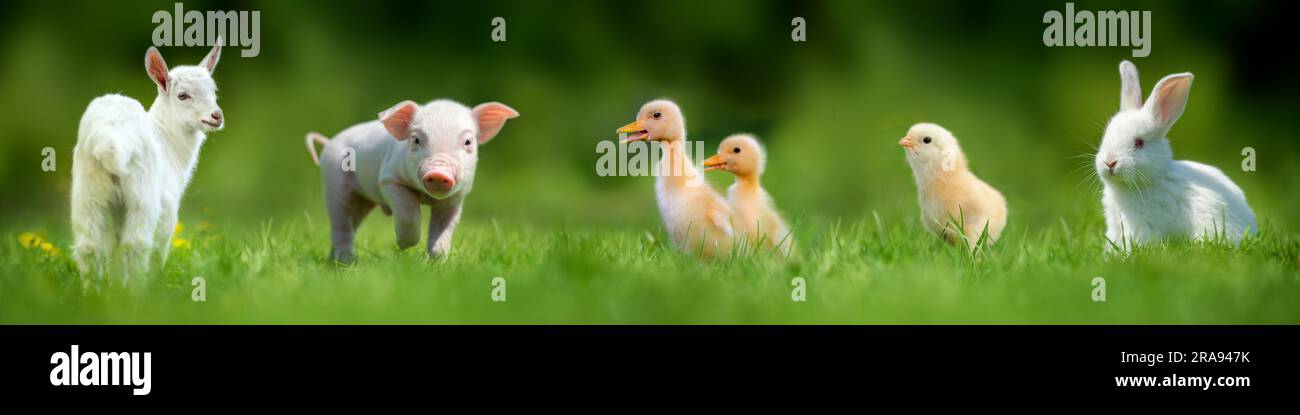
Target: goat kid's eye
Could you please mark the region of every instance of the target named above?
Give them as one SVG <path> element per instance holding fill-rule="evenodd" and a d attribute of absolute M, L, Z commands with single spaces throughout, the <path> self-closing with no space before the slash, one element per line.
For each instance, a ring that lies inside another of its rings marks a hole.
<path fill-rule="evenodd" d="M 183 101 L 188 100 L 191 98 L 190 94 L 186 93 L 181 93 L 176 97 L 180 100 Z"/>
<path fill-rule="evenodd" d="M 1140 149 L 1144 148 L 1145 143 L 1143 139 L 1139 138 L 1137 138 L 1134 143 L 1135 147 L 1135 148 Z"/>

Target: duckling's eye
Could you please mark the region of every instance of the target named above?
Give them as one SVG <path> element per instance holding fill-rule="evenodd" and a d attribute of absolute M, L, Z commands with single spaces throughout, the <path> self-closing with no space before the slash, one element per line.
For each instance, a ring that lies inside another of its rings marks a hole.
<path fill-rule="evenodd" d="M 739 147 L 735 147 L 734 149 L 733 147 L 733 153 L 738 154 L 742 151 L 741 150 Z"/>
<path fill-rule="evenodd" d="M 1137 138 L 1134 144 L 1136 149 L 1140 149 L 1144 148 L 1145 143 L 1143 139 L 1141 138 Z"/>
<path fill-rule="evenodd" d="M 928 144 L 932 142 L 932 138 L 930 137 L 924 137 L 922 141 L 924 142 L 922 143 Z"/>
<path fill-rule="evenodd" d="M 652 116 L 653 116 L 654 119 L 660 119 L 662 115 L 660 112 L 654 112 Z"/>

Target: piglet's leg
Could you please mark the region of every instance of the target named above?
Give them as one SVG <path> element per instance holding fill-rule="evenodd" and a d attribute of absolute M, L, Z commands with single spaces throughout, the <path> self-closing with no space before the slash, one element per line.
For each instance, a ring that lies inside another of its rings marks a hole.
<path fill-rule="evenodd" d="M 408 187 L 395 183 L 383 183 L 381 187 L 381 191 L 393 213 L 394 223 L 397 242 L 399 249 L 405 249 L 415 245 L 419 242 L 420 208 L 419 199 L 416 193 Z"/>
<path fill-rule="evenodd" d="M 342 263 L 350 263 L 355 260 L 354 245 L 355 233 L 366 216 L 375 207 L 374 203 L 354 195 L 340 196 L 338 200 L 331 200 L 327 207 L 331 224 L 331 239 L 332 245 L 331 258 Z"/>
<path fill-rule="evenodd" d="M 453 234 L 456 226 L 460 219 L 462 205 L 458 202 L 443 206 L 434 205 L 431 209 L 431 216 L 428 229 L 427 254 L 432 258 L 441 258 L 450 253 Z"/>

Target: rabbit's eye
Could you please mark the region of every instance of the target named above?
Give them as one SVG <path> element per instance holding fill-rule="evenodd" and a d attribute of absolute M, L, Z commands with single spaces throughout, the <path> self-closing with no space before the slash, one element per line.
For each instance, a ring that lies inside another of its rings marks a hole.
<path fill-rule="evenodd" d="M 1144 148 L 1145 143 L 1143 139 L 1139 138 L 1137 138 L 1134 144 L 1136 149 L 1140 149 Z"/>
<path fill-rule="evenodd" d="M 932 138 L 930 137 L 924 137 L 922 141 L 924 142 L 922 143 L 928 144 L 932 142 Z"/>

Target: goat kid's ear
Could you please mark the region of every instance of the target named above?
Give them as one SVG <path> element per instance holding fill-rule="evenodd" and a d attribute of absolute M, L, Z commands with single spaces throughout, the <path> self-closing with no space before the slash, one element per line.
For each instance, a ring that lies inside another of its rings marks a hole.
<path fill-rule="evenodd" d="M 150 47 L 146 54 L 145 64 L 146 70 L 150 77 L 156 84 L 161 91 L 166 91 L 169 79 L 169 70 L 159 51 L 154 47 Z"/>
<path fill-rule="evenodd" d="M 385 128 L 393 137 L 399 141 L 409 138 L 411 134 L 411 125 L 414 119 L 415 115 L 419 109 L 419 105 L 414 102 L 409 100 L 405 100 L 382 112 L 378 115 L 381 122 Z"/>
<path fill-rule="evenodd" d="M 1121 110 L 1133 110 L 1141 108 L 1142 104 L 1142 95 L 1137 68 L 1134 64 L 1126 60 L 1120 63 L 1119 69 L 1122 83 L 1121 92 Z"/>
<path fill-rule="evenodd" d="M 478 140 L 479 144 L 484 144 L 497 135 L 504 125 L 506 121 L 519 116 L 518 112 L 510 107 L 498 102 L 487 102 L 479 105 L 472 109 L 472 116 L 476 121 L 479 127 Z"/>
<path fill-rule="evenodd" d="M 224 42 L 222 37 L 218 36 L 211 51 L 205 56 L 200 65 L 206 69 L 210 74 L 214 72 L 216 66 L 219 61 L 222 48 Z"/>
<path fill-rule="evenodd" d="M 1181 116 L 1185 110 L 1194 76 L 1190 73 L 1181 73 L 1167 76 L 1157 83 L 1148 100 L 1146 108 L 1155 120 L 1158 126 L 1164 129 L 1170 128 Z"/>

